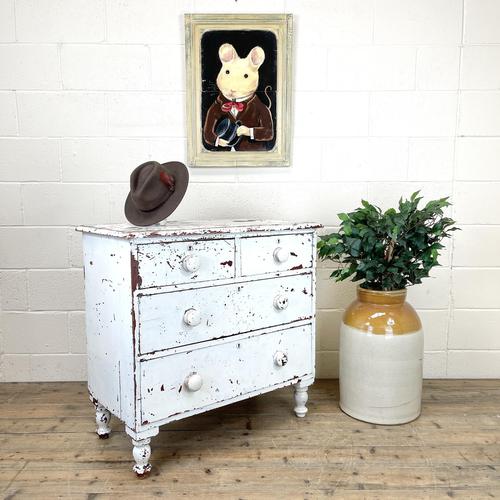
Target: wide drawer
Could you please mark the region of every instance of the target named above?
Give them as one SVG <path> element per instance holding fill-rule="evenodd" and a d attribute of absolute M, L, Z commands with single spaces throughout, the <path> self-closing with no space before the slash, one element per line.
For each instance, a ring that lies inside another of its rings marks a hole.
<path fill-rule="evenodd" d="M 153 287 L 221 279 L 234 277 L 235 273 L 234 258 L 234 239 L 229 239 L 214 240 L 143 244 L 138 246 L 139 280 L 141 289 Z"/>
<path fill-rule="evenodd" d="M 276 272 L 311 268 L 313 263 L 313 246 L 312 248 L 313 237 L 311 233 L 304 234 L 296 234 L 256 237 L 247 237 L 241 239 L 241 263 L 242 275 L 246 276 Z"/>
<path fill-rule="evenodd" d="M 139 352 L 143 354 L 178 346 L 187 345 L 236 334 L 310 318 L 312 314 L 312 274 L 303 274 L 285 277 L 222 285 L 139 296 Z"/>
<path fill-rule="evenodd" d="M 307 325 L 238 340 L 238 339 L 194 350 L 140 362 L 141 418 L 142 424 L 153 422 L 185 412 L 198 409 L 242 395 L 314 373 L 314 365 L 312 331 L 311 325 Z"/>

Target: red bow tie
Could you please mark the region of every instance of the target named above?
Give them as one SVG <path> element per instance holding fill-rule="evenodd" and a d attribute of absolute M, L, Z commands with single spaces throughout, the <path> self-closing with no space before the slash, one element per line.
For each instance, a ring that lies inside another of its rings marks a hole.
<path fill-rule="evenodd" d="M 234 108 L 239 112 L 243 111 L 245 107 L 245 103 L 241 102 L 225 102 L 227 103 L 223 103 L 221 109 L 225 112 L 229 112 Z"/>

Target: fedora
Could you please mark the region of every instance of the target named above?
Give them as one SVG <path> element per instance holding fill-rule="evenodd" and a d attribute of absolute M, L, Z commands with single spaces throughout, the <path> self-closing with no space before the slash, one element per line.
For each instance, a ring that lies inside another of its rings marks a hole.
<path fill-rule="evenodd" d="M 241 139 L 241 137 L 237 136 L 237 130 L 241 123 L 240 121 L 233 122 L 229 118 L 225 117 L 220 120 L 215 127 L 215 133 L 218 138 L 226 140 L 228 143 L 228 147 L 236 146 Z"/>
<path fill-rule="evenodd" d="M 124 210 L 127 220 L 136 226 L 149 226 L 157 223 L 171 215 L 184 197 L 189 181 L 189 173 L 187 167 L 181 162 L 169 162 L 162 164 L 155 161 L 149 161 L 136 167 L 130 175 L 130 191 L 125 202 Z"/>

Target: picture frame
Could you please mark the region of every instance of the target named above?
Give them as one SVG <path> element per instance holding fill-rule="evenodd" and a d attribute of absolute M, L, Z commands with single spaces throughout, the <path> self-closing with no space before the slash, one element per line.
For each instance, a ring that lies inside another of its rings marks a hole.
<path fill-rule="evenodd" d="M 186 90 L 187 136 L 188 164 L 193 167 L 290 167 L 292 119 L 293 14 L 185 14 Z"/>

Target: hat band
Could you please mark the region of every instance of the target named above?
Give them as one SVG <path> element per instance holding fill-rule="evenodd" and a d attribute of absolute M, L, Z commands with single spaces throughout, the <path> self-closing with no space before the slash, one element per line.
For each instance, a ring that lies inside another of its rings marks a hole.
<path fill-rule="evenodd" d="M 170 191 L 174 191 L 175 189 L 175 178 L 171 175 L 161 170 L 160 175 L 160 180 L 167 186 Z"/>

